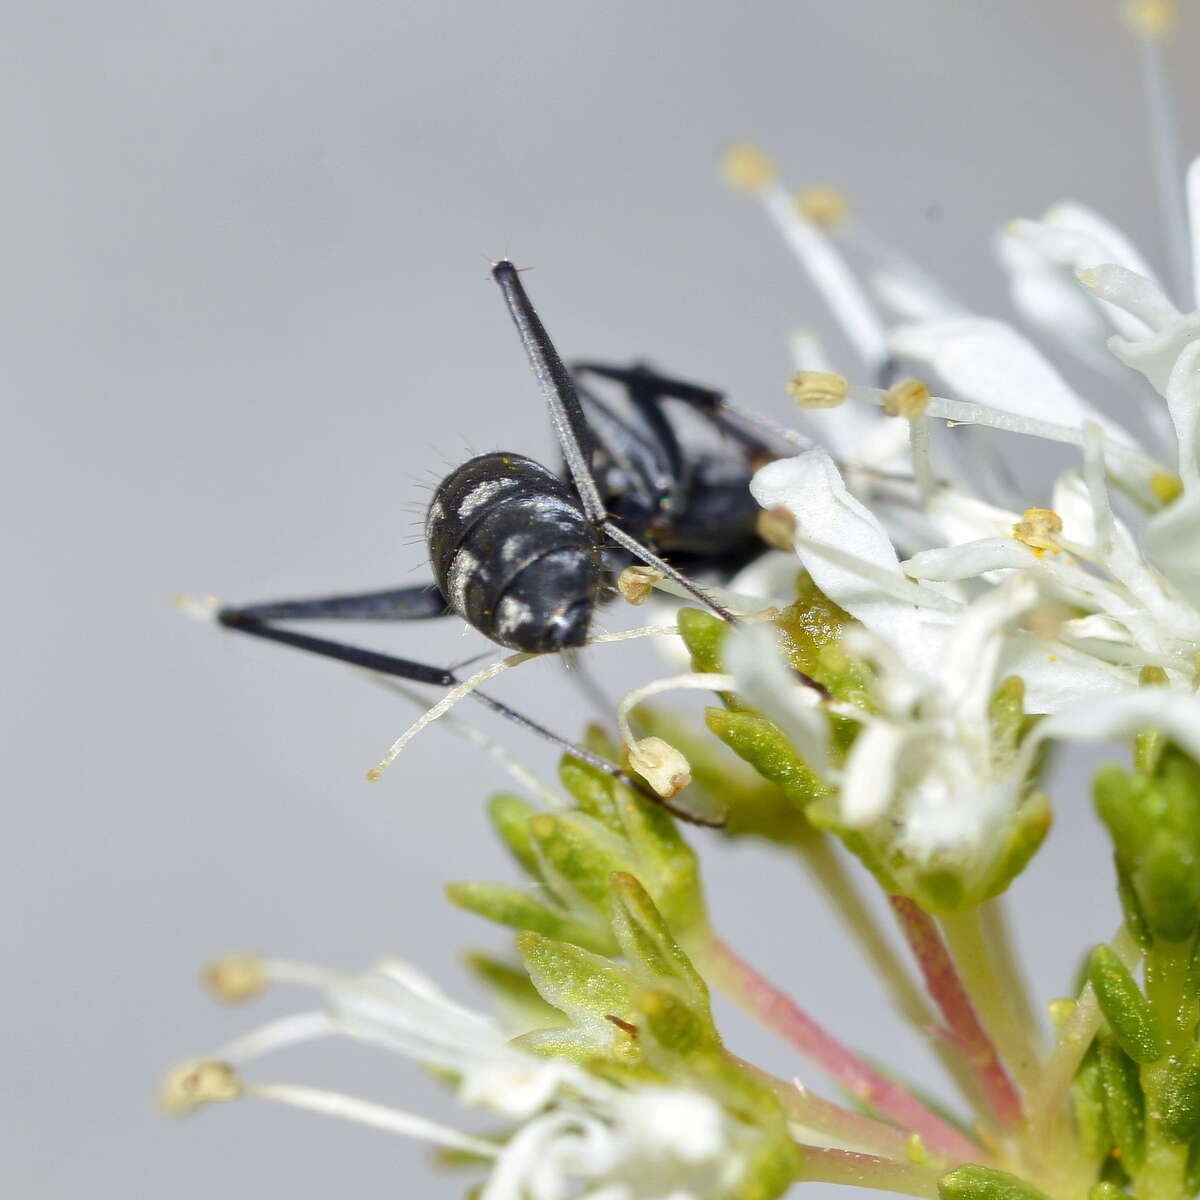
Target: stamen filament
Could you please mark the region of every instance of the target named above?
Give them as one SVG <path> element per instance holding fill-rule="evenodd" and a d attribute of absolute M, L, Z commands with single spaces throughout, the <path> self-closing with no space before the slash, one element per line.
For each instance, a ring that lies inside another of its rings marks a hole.
<path fill-rule="evenodd" d="M 453 1129 L 413 1114 L 337 1092 L 300 1085 L 284 1084 L 246 1084 L 245 1094 L 365 1125 L 388 1132 L 422 1140 L 451 1149 L 479 1155 L 489 1159 L 496 1158 L 500 1150 L 495 1144 L 463 1134 Z"/>

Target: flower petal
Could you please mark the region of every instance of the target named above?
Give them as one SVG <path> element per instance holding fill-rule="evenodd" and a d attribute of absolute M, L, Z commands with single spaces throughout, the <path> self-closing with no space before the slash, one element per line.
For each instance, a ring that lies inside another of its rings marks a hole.
<path fill-rule="evenodd" d="M 1001 321 L 974 317 L 898 327 L 890 337 L 893 352 L 928 364 L 952 391 L 966 399 L 1017 415 L 1079 429 L 1088 421 L 1098 422 L 1113 439 L 1132 447 L 1137 443 L 1130 433 L 1106 418 L 1074 391 L 1031 343 Z"/>

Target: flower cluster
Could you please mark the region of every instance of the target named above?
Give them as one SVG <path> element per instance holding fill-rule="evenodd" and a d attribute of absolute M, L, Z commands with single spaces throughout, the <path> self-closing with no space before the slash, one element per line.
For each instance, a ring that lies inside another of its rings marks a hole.
<path fill-rule="evenodd" d="M 490 820 L 528 884 L 454 883 L 452 902 L 514 932 L 517 958 L 472 960 L 497 999 L 497 1019 L 461 1009 L 409 966 L 390 960 L 358 976 L 281 960 L 225 959 L 209 975 L 222 999 L 247 1000 L 272 982 L 315 988 L 321 1007 L 271 1024 L 171 1073 L 163 1097 L 173 1112 L 246 1096 L 274 1099 L 428 1140 L 483 1171 L 482 1200 L 768 1200 L 807 1180 L 954 1200 L 1176 1200 L 1200 1189 L 1200 470 L 1200 159 L 1178 181 L 1159 59 L 1172 14 L 1164 0 L 1143 0 L 1132 8 L 1156 130 L 1164 217 L 1178 262 L 1168 284 L 1104 217 L 1074 202 L 1008 225 L 995 240 L 1018 318 L 1127 399 L 1119 422 L 1074 388 L 1017 325 L 972 313 L 935 280 L 869 231 L 831 188 L 789 191 L 762 150 L 737 145 L 724 158 L 726 180 L 759 201 L 818 290 L 859 362 L 837 372 L 813 331 L 794 336 L 795 372 L 786 389 L 802 411 L 787 454 L 761 467 L 751 485 L 769 552 L 713 593 L 738 621 L 678 607 L 671 623 L 622 636 L 670 634 L 688 668 L 626 696 L 611 735 L 593 729 L 588 749 L 641 775 L 677 814 L 724 814 L 724 835 L 766 838 L 798 852 L 838 902 L 897 1008 L 934 1043 L 963 1100 L 951 1116 L 844 1044 L 743 959 L 717 934 L 694 853 L 670 812 L 621 778 L 567 756 L 556 789 L 536 782 L 475 730 L 467 735 L 503 760 L 530 796 L 495 796 Z M 1052 1002 L 1053 1036 L 1045 1040 L 1007 943 L 998 901 L 1047 836 L 1054 809 L 1042 778 L 1047 749 L 1067 741 L 1124 741 L 1133 753 L 1095 778 L 1095 807 L 1112 837 L 1124 923 L 1111 942 L 1093 949 L 1077 995 Z M 266 1053 L 330 1034 L 371 1042 L 431 1068 L 494 1125 L 482 1136 L 335 1092 L 255 1081 L 246 1068 Z M 731 997 L 827 1074 L 843 1095 L 829 1100 L 729 1053 L 712 1016 L 710 988 Z M 834 842 L 854 854 L 886 894 L 912 966 L 892 950 Z M 1062 468 L 1033 493 L 1005 459 L 1014 437 L 1053 444 Z M 715 694 L 701 730 L 644 701 L 681 687 Z M 672 582 L 641 566 L 622 576 L 620 592 L 633 604 Z M 444 714 L 462 687 L 413 728 Z"/>

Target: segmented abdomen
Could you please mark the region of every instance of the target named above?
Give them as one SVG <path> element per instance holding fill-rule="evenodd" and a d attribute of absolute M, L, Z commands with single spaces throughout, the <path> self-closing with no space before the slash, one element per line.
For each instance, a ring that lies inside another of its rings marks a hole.
<path fill-rule="evenodd" d="M 451 607 L 487 636 L 514 650 L 542 652 L 583 644 L 605 575 L 594 531 L 584 517 L 572 489 L 546 468 L 522 455 L 498 452 L 474 457 L 445 478 L 435 492 L 426 517 L 426 534 L 435 580 Z"/>

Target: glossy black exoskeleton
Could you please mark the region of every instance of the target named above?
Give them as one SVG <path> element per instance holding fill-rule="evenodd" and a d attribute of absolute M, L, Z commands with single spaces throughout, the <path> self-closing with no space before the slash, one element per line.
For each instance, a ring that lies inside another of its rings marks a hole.
<path fill-rule="evenodd" d="M 427 510 L 425 531 L 435 583 L 382 591 L 221 608 L 217 620 L 227 627 L 407 680 L 450 687 L 460 682 L 450 670 L 288 630 L 277 622 L 307 619 L 410 620 L 457 614 L 492 640 L 515 651 L 548 653 L 584 645 L 597 607 L 612 594 L 611 575 L 615 567 L 638 559 L 670 577 L 727 621 L 735 617 L 657 553 L 661 551 L 692 567 L 737 565 L 762 549 L 754 530 L 757 510 L 747 488 L 754 464 L 777 455 L 759 436 L 733 420 L 720 392 L 665 377 L 644 366 L 625 368 L 579 362 L 570 374 L 561 362 L 510 261 L 500 261 L 492 267 L 542 390 L 566 462 L 562 477 L 522 454 L 497 452 L 476 456 L 453 471 L 438 485 Z M 735 442 L 737 452 L 689 458 L 666 411 L 667 400 L 680 402 Z M 620 769 L 563 740 L 495 700 L 474 691 L 489 706 L 611 773 L 625 775 Z M 622 386 L 632 415 L 620 415 L 593 391 L 594 379 Z"/>

